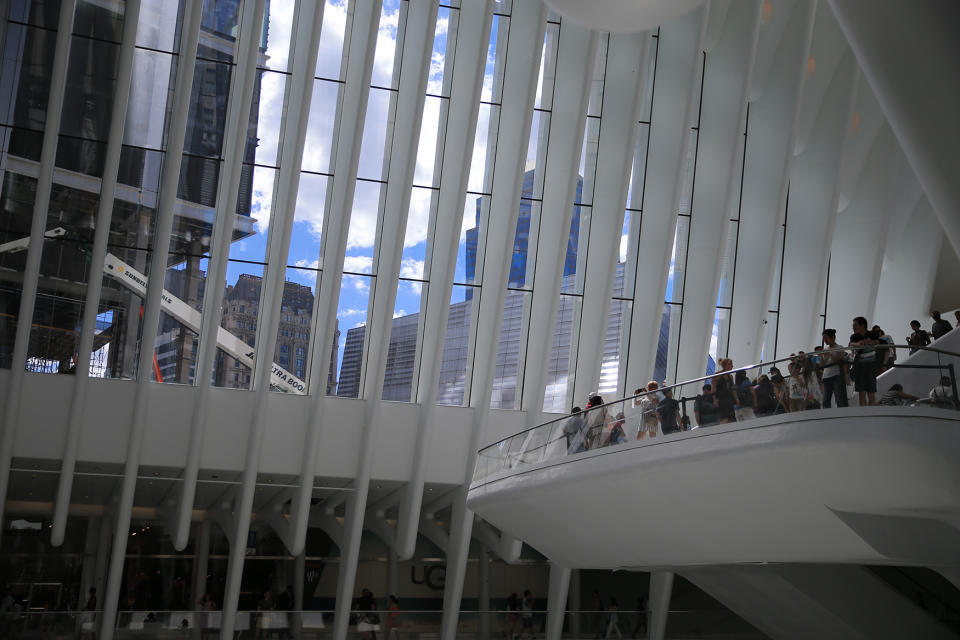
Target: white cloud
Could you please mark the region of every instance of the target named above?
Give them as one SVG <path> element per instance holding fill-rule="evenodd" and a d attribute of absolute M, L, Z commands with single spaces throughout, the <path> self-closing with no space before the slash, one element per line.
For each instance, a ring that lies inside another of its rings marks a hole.
<path fill-rule="evenodd" d="M 359 292 L 364 293 L 369 291 L 369 277 L 361 276 L 343 275 L 343 286 L 351 287 L 353 289 Z"/>
<path fill-rule="evenodd" d="M 272 200 L 275 171 L 258 167 L 254 169 L 252 187 L 251 216 L 256 220 L 255 227 L 259 233 L 267 233 L 272 212 Z"/>
<path fill-rule="evenodd" d="M 398 309 L 393 313 L 393 317 L 394 319 L 408 315 L 406 311 L 402 309 Z"/>
<path fill-rule="evenodd" d="M 345 318 L 360 315 L 366 316 L 367 311 L 365 309 L 348 308 L 344 309 L 339 309 L 338 314 L 341 318 Z"/>
<path fill-rule="evenodd" d="M 319 269 L 319 260 L 308 261 L 304 259 L 299 259 L 295 262 L 295 266 L 302 268 L 309 269 Z"/>
<path fill-rule="evenodd" d="M 627 234 L 623 234 L 620 239 L 619 248 L 619 262 L 625 262 L 626 260 L 628 245 L 629 238 Z"/>
<path fill-rule="evenodd" d="M 369 256 L 345 256 L 344 260 L 343 271 L 359 273 L 370 273 L 372 270 L 373 257 Z"/>
<path fill-rule="evenodd" d="M 399 275 L 404 278 L 423 279 L 425 263 L 424 261 L 413 258 L 404 258 L 401 262 L 401 266 Z"/>

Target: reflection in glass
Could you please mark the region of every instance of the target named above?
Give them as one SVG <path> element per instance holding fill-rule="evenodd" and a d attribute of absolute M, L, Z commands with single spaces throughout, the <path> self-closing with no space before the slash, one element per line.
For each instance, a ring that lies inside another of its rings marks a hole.
<path fill-rule="evenodd" d="M 264 270 L 262 265 L 235 262 L 230 259 L 227 266 L 227 284 L 224 295 L 221 325 L 228 335 L 221 333 L 218 337 L 218 350 L 214 369 L 213 382 L 214 386 L 238 389 L 250 389 L 252 368 Z"/>
<path fill-rule="evenodd" d="M 455 285 L 452 290 L 440 372 L 437 404 L 459 406 L 465 402 L 465 378 L 470 347 L 469 342 L 471 331 L 471 319 L 474 314 L 474 294 L 473 287 Z"/>
<path fill-rule="evenodd" d="M 344 275 L 341 282 L 341 289 L 337 315 L 337 320 L 341 338 L 338 347 L 338 368 L 339 372 L 336 396 L 358 398 L 362 387 L 362 376 L 365 348 L 365 330 L 367 321 L 369 294 L 375 281 L 372 276 Z"/>
<path fill-rule="evenodd" d="M 418 367 L 419 345 L 422 328 L 420 320 L 422 301 L 426 300 L 425 283 L 411 280 L 399 280 L 398 288 L 390 334 L 382 396 L 383 400 L 410 402 L 412 395 L 416 390 L 416 375 Z"/>
<path fill-rule="evenodd" d="M 507 290 L 504 307 L 490 402 L 490 408 L 507 409 L 519 408 L 518 374 L 521 351 L 525 350 L 526 342 L 523 329 L 529 314 L 529 305 L 532 293 L 528 291 Z"/>

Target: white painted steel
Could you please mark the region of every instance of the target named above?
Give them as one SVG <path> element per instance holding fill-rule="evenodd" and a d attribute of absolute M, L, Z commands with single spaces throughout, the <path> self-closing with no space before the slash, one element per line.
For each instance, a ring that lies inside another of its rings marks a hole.
<path fill-rule="evenodd" d="M 548 609 L 545 626 L 545 640 L 559 640 L 562 635 L 563 625 L 570 585 L 571 569 L 550 562 L 550 571 L 547 604 Z"/>
<path fill-rule="evenodd" d="M 586 3 L 581 0 L 545 0 L 547 5 L 573 24 L 579 24 L 594 30 L 608 31 L 616 33 L 635 33 L 656 28 L 658 26 L 676 19 L 702 4 L 704 0 L 596 0 Z"/>
<path fill-rule="evenodd" d="M 296 106 L 294 111 L 288 111 L 282 122 L 281 138 L 286 142 L 280 151 L 280 169 L 274 185 L 273 202 L 267 260 L 268 264 L 261 291 L 261 309 L 255 342 L 260 351 L 252 372 L 253 403 L 243 465 L 242 483 L 233 507 L 233 519 L 230 523 L 231 541 L 223 603 L 223 620 L 220 633 L 223 640 L 233 637 L 245 557 L 246 544 L 266 424 L 270 391 L 269 378 L 273 365 L 286 271 L 286 260 L 289 248 L 303 151 L 312 93 L 312 83 L 322 22 L 323 4 L 302 2 L 297 5 L 294 20 L 296 31 L 291 37 L 289 58 L 291 69 L 291 80 L 286 89 L 286 104 Z"/>
<path fill-rule="evenodd" d="M 250 119 L 259 45 L 259 37 L 265 17 L 265 0 L 247 0 L 243 6 L 239 36 L 237 40 L 237 64 L 230 93 L 224 140 L 225 167 L 218 187 L 216 216 L 212 236 L 212 259 L 208 262 L 207 283 L 219 283 L 225 281 L 240 181 L 247 136 L 240 134 L 246 130 Z M 183 479 L 173 527 L 173 542 L 175 549 L 183 551 L 188 542 L 190 523 L 190 514 L 194 504 L 197 480 L 209 412 L 212 387 L 207 380 L 207 372 L 212 372 L 219 340 L 214 340 L 225 331 L 220 325 L 225 288 L 218 286 L 206 286 L 204 292 L 203 315 L 199 331 L 199 352 L 196 364 L 195 386 L 199 386 L 191 419 L 191 434 L 184 464 Z M 252 359 L 247 365 L 253 371 Z"/>
<path fill-rule="evenodd" d="M 184 16 L 176 80 L 173 92 L 173 107 L 167 135 L 168 144 L 165 151 L 149 273 L 154 275 L 152 286 L 148 286 L 143 307 L 143 317 L 133 404 L 127 438 L 127 451 L 120 494 L 115 516 L 113 541 L 107 582 L 103 602 L 103 617 L 100 623 L 99 637 L 103 640 L 112 640 L 115 629 L 115 621 L 123 576 L 130 522 L 145 431 L 145 424 L 153 389 L 152 370 L 157 333 L 159 328 L 164 279 L 158 275 L 165 274 L 173 227 L 176 200 L 195 69 L 203 2 L 199 0 L 192 0 L 184 5 Z"/>
<path fill-rule="evenodd" d="M 469 406 L 474 410 L 463 486 L 456 491 L 450 529 L 451 538 L 444 598 L 444 602 L 459 602 L 462 594 L 474 514 L 465 506 L 466 486 L 471 476 L 479 443 L 487 423 L 501 321 L 505 299 L 514 236 L 517 222 L 527 145 L 530 134 L 539 66 L 546 25 L 546 8 L 537 0 L 529 0 L 514 4 L 510 22 L 508 55 L 504 72 L 503 91 L 486 247 L 482 248 L 484 257 L 483 285 L 477 310 L 476 334 L 472 377 L 468 376 L 466 389 L 470 389 Z M 454 640 L 459 612 L 457 607 L 446 607 L 442 617 L 441 640 Z"/>
<path fill-rule="evenodd" d="M 837 512 L 885 515 L 953 522 L 960 516 L 960 503 L 953 488 L 960 477 L 955 460 L 960 448 L 955 411 L 916 407 L 854 407 L 758 419 L 748 424 L 720 425 L 590 452 L 573 458 L 560 458 L 498 476 L 470 489 L 468 506 L 490 522 L 515 534 L 547 556 L 570 567 L 614 569 L 676 568 L 684 566 L 765 562 L 885 564 L 922 564 L 950 547 L 921 538 L 891 558 L 839 519 Z M 640 487 L 626 502 L 595 499 L 609 490 L 610 485 Z M 578 527 L 569 526 L 570 513 L 577 513 Z M 897 482 L 890 482 L 891 469 L 896 469 Z"/>
<path fill-rule="evenodd" d="M 579 325 L 574 324 L 570 345 L 576 345 L 576 357 L 572 398 L 584 398 L 595 389 L 600 376 L 605 337 L 617 263 L 632 162 L 638 135 L 638 123 L 646 79 L 652 39 L 648 31 L 633 35 L 610 34 L 604 88 L 604 103 L 599 135 L 590 235 L 590 249 L 585 260 L 582 313 Z"/>
<path fill-rule="evenodd" d="M 531 243 L 527 260 L 535 260 L 534 283 L 529 320 L 530 328 L 525 361 L 531 365 L 517 372 L 517 390 L 521 395 L 521 408 L 527 412 L 527 422 L 532 426 L 542 422 L 547 369 L 544 365 L 550 359 L 573 211 L 587 110 L 598 44 L 597 33 L 570 23 L 560 29 L 557 57 L 558 74 L 554 82 L 552 110 L 545 167 L 537 167 L 544 175 L 540 226 L 535 254 Z M 581 218 L 581 224 L 588 222 Z"/>
<path fill-rule="evenodd" d="M 75 369 L 75 384 L 70 402 L 71 408 L 57 489 L 50 539 L 53 546 L 59 546 L 63 542 L 73 483 L 77 452 L 79 448 L 89 377 L 89 368 L 95 333 L 96 318 L 102 290 L 103 274 L 111 217 L 114 205 L 121 149 L 131 82 L 135 39 L 141 4 L 140 0 L 130 0 L 124 7 L 124 22 L 118 58 L 112 110 L 96 217 L 94 241 L 90 256 L 90 267 Z M 1 487 L 0 495 L 4 495 Z"/>
<path fill-rule="evenodd" d="M 665 298 L 671 254 L 683 182 L 688 142 L 698 106 L 694 103 L 708 15 L 708 7 L 696 9 L 681 19 L 661 27 L 658 41 L 657 62 L 642 216 L 639 228 L 639 254 L 637 270 L 644 276 L 637 279 L 630 323 L 630 336 L 624 377 L 628 388 L 649 380 L 654 368 L 663 311 L 661 303 Z M 673 367 L 668 366 L 668 379 L 673 372 Z"/>
<path fill-rule="evenodd" d="M 39 279 L 40 263 L 43 250 L 43 239 L 47 220 L 66 84 L 66 78 L 74 19 L 76 0 L 64 0 L 60 7 L 43 137 L 30 232 L 30 242 L 25 263 L 10 372 L 3 415 L 3 422 L 0 426 L 0 523 L 4 519 L 6 497 L 9 484 L 13 443 L 20 418 L 21 399 Z M 0 528 L 0 540 L 4 533 Z"/>
<path fill-rule="evenodd" d="M 434 337 L 423 341 L 421 350 L 420 379 L 416 399 L 420 409 L 417 426 L 411 475 L 402 497 L 397 526 L 397 555 L 406 561 L 414 552 L 423 496 L 423 485 L 431 449 L 430 433 L 435 426 L 439 375 L 453 283 L 459 237 L 462 225 L 463 207 L 472 156 L 471 152 L 477 122 L 487 49 L 491 29 L 493 5 L 488 2 L 473 2 L 462 5 L 458 26 L 455 57 L 458 73 L 453 75 L 442 168 L 443 180 L 440 187 L 430 262 L 430 286 L 425 313 L 423 335 Z"/>
<path fill-rule="evenodd" d="M 742 153 L 749 83 L 753 70 L 760 30 L 761 2 L 735 2 L 728 11 L 717 43 L 706 56 L 702 92 L 698 145 L 683 290 L 684 305 L 681 320 L 677 357 L 676 380 L 686 380 L 702 376 L 706 371 L 712 330 L 730 219 L 738 204 L 735 200 L 741 176 L 738 160 Z M 718 352 L 722 354 L 726 345 L 719 345 Z"/>
<path fill-rule="evenodd" d="M 744 364 L 760 361 L 769 302 L 775 271 L 774 265 L 777 255 L 777 235 L 783 219 L 798 118 L 811 42 L 816 3 L 798 2 L 793 8 L 782 35 L 778 39 L 758 97 L 749 107 L 741 201 L 736 276 L 733 291 L 728 355 L 735 363 Z M 761 32 L 761 45 L 776 34 Z"/>

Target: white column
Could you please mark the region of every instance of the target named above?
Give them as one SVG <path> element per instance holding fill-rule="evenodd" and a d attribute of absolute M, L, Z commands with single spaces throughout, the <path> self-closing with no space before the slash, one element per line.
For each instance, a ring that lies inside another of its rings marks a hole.
<path fill-rule="evenodd" d="M 441 640 L 453 640 L 456 632 L 474 515 L 466 506 L 466 494 L 472 475 L 479 443 L 486 426 L 510 263 L 519 207 L 527 144 L 529 138 L 546 20 L 546 7 L 536 0 L 514 4 L 510 22 L 508 56 L 506 61 L 488 229 L 479 305 L 475 303 L 477 316 L 472 378 L 468 385 L 473 416 L 463 483 L 454 493 Z"/>
<path fill-rule="evenodd" d="M 189 607 L 191 611 L 201 611 L 200 600 L 207 591 L 207 577 L 208 573 L 211 524 L 211 520 L 205 520 L 197 525 L 196 530 L 194 557 L 194 580 L 191 591 L 192 595 Z M 201 625 L 195 624 L 191 633 L 192 638 L 197 639 L 201 637 L 202 631 Z"/>
<path fill-rule="evenodd" d="M 782 32 L 775 32 L 769 25 L 761 31 L 761 46 L 757 55 L 758 64 L 751 90 L 754 97 L 749 107 L 742 187 L 735 281 L 733 291 L 728 355 L 738 366 L 758 362 L 763 347 L 764 329 L 775 271 L 774 264 L 778 253 L 777 236 L 783 220 L 799 110 L 807 69 L 816 2 L 798 2 L 793 4 L 773 5 L 774 16 L 790 13 Z"/>
<path fill-rule="evenodd" d="M 53 176 L 66 84 L 66 77 L 74 18 L 76 0 L 63 0 L 60 9 L 42 144 L 34 202 L 29 245 L 24 269 L 14 346 L 2 424 L 0 424 L 0 522 L 3 522 L 15 433 L 19 422 L 20 404 L 36 297 Z"/>
<path fill-rule="evenodd" d="M 683 308 L 679 337 L 676 379 L 682 381 L 702 377 L 705 373 L 731 211 L 738 205 L 735 200 L 741 175 L 739 160 L 744 142 L 743 131 L 749 87 L 759 38 L 761 1 L 733 2 L 724 17 L 719 41 L 706 55 L 702 90 L 699 134 L 684 284 Z"/>
<path fill-rule="evenodd" d="M 916 319 L 925 327 L 930 324 L 927 317 L 930 308 L 937 267 L 941 250 L 952 250 L 948 247 L 940 248 L 943 242 L 943 231 L 928 199 L 922 198 L 912 211 L 892 210 L 891 216 L 903 216 L 907 221 L 904 232 L 898 236 L 895 245 L 888 248 L 883 265 L 874 320 L 892 336 L 897 344 L 905 344 L 905 337 L 910 334 L 909 321 Z"/>
<path fill-rule="evenodd" d="M 97 593 L 99 608 L 102 609 L 103 600 L 105 589 L 108 556 L 110 551 L 112 518 L 109 510 L 105 509 L 104 514 L 100 518 L 100 523 L 97 542 L 94 581 L 92 585 L 97 589 Z"/>
<path fill-rule="evenodd" d="M 585 267 L 581 321 L 574 327 L 570 343 L 578 345 L 572 398 L 581 399 L 596 388 L 600 374 L 617 262 L 632 161 L 636 145 L 643 89 L 645 85 L 652 38 L 648 31 L 637 34 L 609 34 L 606 72 L 604 84 L 604 105 L 599 134 L 590 235 Z"/>
<path fill-rule="evenodd" d="M 707 22 L 708 7 L 703 5 L 681 18 L 661 26 L 658 40 L 656 69 L 642 216 L 640 222 L 638 271 L 644 276 L 637 279 L 632 310 L 629 346 L 624 378 L 629 389 L 649 379 L 654 367 L 671 255 L 684 175 L 688 141 L 698 105 L 694 104 L 696 83 L 701 62 Z"/>
<path fill-rule="evenodd" d="M 572 569 L 571 571 L 569 591 L 570 609 L 572 613 L 570 621 L 570 636 L 577 637 L 581 634 L 581 613 L 582 607 L 580 573 L 580 569 Z"/>
<path fill-rule="evenodd" d="M 455 53 L 457 73 L 453 74 L 442 167 L 443 179 L 438 197 L 437 217 L 431 245 L 430 280 L 424 322 L 424 335 L 432 338 L 424 340 L 421 350 L 420 379 L 417 394 L 420 410 L 411 475 L 401 501 L 397 529 L 397 554 L 404 559 L 410 558 L 414 553 L 423 495 L 423 486 L 431 439 L 429 435 L 434 425 L 439 376 L 446 330 L 466 192 L 491 25 L 493 5 L 489 2 L 468 2 L 461 5 Z"/>
<path fill-rule="evenodd" d="M 173 227 L 175 206 L 193 81 L 203 4 L 202 0 L 193 0 L 184 5 L 184 16 L 171 119 L 167 135 L 168 144 L 164 154 L 162 175 L 149 274 L 150 278 L 143 307 L 143 318 L 137 367 L 137 376 L 124 471 L 114 525 L 114 536 L 99 636 L 102 640 L 112 640 L 124 568 L 129 529 L 152 383 L 152 369 L 156 338 L 160 321 L 160 305 Z"/>
<path fill-rule="evenodd" d="M 541 422 L 548 362 L 553 344 L 554 331 L 569 237 L 588 105 L 598 43 L 597 32 L 574 24 L 564 24 L 560 30 L 557 58 L 558 73 L 554 85 L 552 110 L 545 168 L 539 169 L 543 171 L 543 195 L 536 252 L 531 252 L 527 259 L 535 261 L 535 272 L 529 323 L 530 329 L 527 344 L 526 367 L 518 372 L 518 388 L 522 379 L 521 406 L 527 413 L 527 423 L 533 425 Z"/>
<path fill-rule="evenodd" d="M 294 638 L 299 638 L 302 631 L 304 602 L 305 570 L 305 553 L 301 553 L 295 557 L 294 574 L 294 612 L 293 617 L 290 623 L 291 625 Z"/>
<path fill-rule="evenodd" d="M 545 640 L 557 640 L 561 639 L 571 575 L 571 569 L 551 563 L 550 568 L 547 617 L 546 621 Z"/>
<path fill-rule="evenodd" d="M 245 549 L 249 528 L 270 393 L 269 378 L 274 360 L 288 253 L 300 173 L 300 168 L 311 101 L 313 78 L 321 29 L 323 4 L 299 3 L 294 21 L 296 30 L 291 38 L 290 55 L 291 81 L 287 84 L 285 103 L 296 107 L 288 112 L 282 122 L 280 139 L 284 141 L 280 154 L 280 169 L 274 187 L 267 270 L 261 292 L 261 310 L 256 337 L 257 355 L 252 373 L 255 398 L 246 449 L 242 483 L 234 508 L 234 517 L 222 614 L 221 639 L 232 639 L 243 570 Z"/>
<path fill-rule="evenodd" d="M 81 436 L 89 376 L 89 367 L 95 333 L 96 320 L 102 289 L 104 264 L 111 217 L 113 210 L 124 127 L 132 75 L 132 66 L 137 26 L 139 20 L 140 0 L 131 0 L 124 6 L 124 21 L 121 44 L 118 57 L 117 72 L 103 174 L 96 220 L 94 242 L 91 251 L 90 266 L 75 371 L 75 379 L 52 521 L 51 543 L 54 547 L 62 544 L 67 521 L 77 453 Z"/>
<path fill-rule="evenodd" d="M 490 560 L 489 553 L 485 545 L 481 544 L 478 545 L 479 551 L 479 565 L 478 570 L 479 590 L 478 608 L 480 612 L 479 626 L 478 633 L 480 640 L 488 640 L 490 633 L 491 608 L 490 587 Z"/>
<path fill-rule="evenodd" d="M 822 103 L 806 105 L 819 113 L 803 152 L 795 159 L 791 174 L 781 285 L 783 293 L 780 304 L 777 339 L 777 357 L 783 357 L 800 350 L 809 351 L 821 342 L 821 302 L 824 293 L 839 199 L 839 177 L 845 149 L 851 138 L 851 122 L 856 91 L 857 72 L 852 54 L 847 51 L 834 74 Z M 817 74 L 824 70 L 827 61 L 820 55 Z"/>
<path fill-rule="evenodd" d="M 960 44 L 956 37 L 956 27 L 960 18 L 960 5 L 948 2 L 923 2 L 906 4 L 894 2 L 872 2 L 868 0 L 831 0 L 830 4 L 889 122 L 894 134 L 931 202 L 950 245 L 960 256 L 960 188 L 956 180 L 956 142 L 960 137 L 960 124 L 955 116 L 960 92 L 958 84 L 949 80 L 956 77 L 956 60 L 960 58 Z M 922 34 L 923 47 L 894 46 L 902 33 Z"/>
<path fill-rule="evenodd" d="M 649 623 L 648 634 L 649 640 L 663 640 L 665 636 L 674 576 L 673 572 L 663 571 L 653 571 L 650 575 L 650 582 L 648 604 L 651 613 Z"/>
<path fill-rule="evenodd" d="M 77 604 L 77 609 L 82 610 L 90 589 L 95 588 L 96 580 L 96 570 L 97 552 L 101 523 L 101 518 L 94 516 L 88 516 L 81 568 L 81 580 Z"/>
<path fill-rule="evenodd" d="M 209 262 L 204 295 L 202 322 L 199 337 L 199 350 L 195 370 L 194 382 L 199 388 L 195 394 L 190 435 L 173 532 L 173 543 L 175 548 L 182 551 L 187 543 L 206 426 L 212 386 L 209 381 L 217 350 L 217 333 L 220 328 L 226 269 L 231 243 L 248 129 L 254 88 L 257 72 L 256 68 L 265 10 L 265 0 L 245 0 L 237 48 L 237 63 L 229 97 L 229 108 L 224 137 L 224 167 L 222 177 L 218 185 L 217 212 L 212 237 L 212 258 Z"/>
<path fill-rule="evenodd" d="M 874 141 L 868 159 L 860 177 L 850 205 L 838 215 L 832 246 L 830 265 L 830 284 L 827 296 L 827 324 L 838 330 L 838 342 L 845 344 L 854 317 L 863 316 L 872 327 L 890 211 L 899 153 L 895 140 L 888 127 L 884 126 Z"/>

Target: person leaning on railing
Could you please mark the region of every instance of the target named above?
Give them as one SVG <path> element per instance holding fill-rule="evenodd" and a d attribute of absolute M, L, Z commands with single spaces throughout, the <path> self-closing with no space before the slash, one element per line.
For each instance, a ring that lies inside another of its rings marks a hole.
<path fill-rule="evenodd" d="M 836 341 L 836 329 L 825 329 L 822 334 L 823 340 L 828 350 L 821 353 L 822 378 L 823 390 L 823 408 L 831 408 L 831 399 L 836 398 L 837 407 L 848 407 L 846 381 L 847 352 L 842 350 L 835 350 L 840 348 Z"/>

